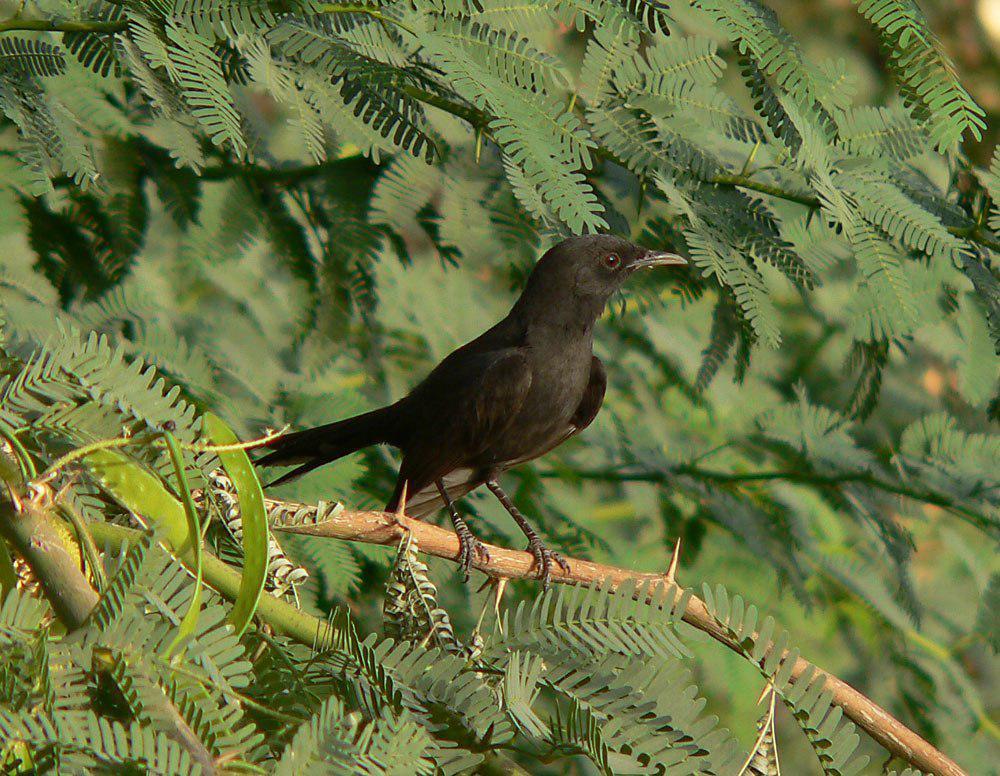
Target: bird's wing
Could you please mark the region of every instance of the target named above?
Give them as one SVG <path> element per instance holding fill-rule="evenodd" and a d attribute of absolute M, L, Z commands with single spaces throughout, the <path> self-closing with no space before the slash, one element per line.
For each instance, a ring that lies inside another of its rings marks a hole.
<path fill-rule="evenodd" d="M 469 403 L 474 421 L 465 427 L 470 449 L 474 448 L 477 454 L 502 435 L 518 413 L 531 387 L 533 377 L 526 354 L 519 348 L 511 348 L 494 360 L 484 372 L 476 388 L 471 394 Z M 463 424 L 462 411 L 455 415 L 459 424 Z"/>
<path fill-rule="evenodd" d="M 581 401 L 575 412 L 571 422 L 573 429 L 572 434 L 578 433 L 591 424 L 602 406 L 607 386 L 607 375 L 603 364 L 597 356 L 593 356 L 588 384 Z"/>
<path fill-rule="evenodd" d="M 603 403 L 607 384 L 607 374 L 602 362 L 597 357 L 593 356 L 588 384 L 581 400 L 569 423 L 562 432 L 542 448 L 518 459 L 504 463 L 502 468 L 509 468 L 537 458 L 558 446 L 590 425 L 598 413 Z"/>
<path fill-rule="evenodd" d="M 601 408 L 606 391 L 607 381 L 606 369 L 595 355 L 592 360 L 589 381 L 583 396 L 570 422 L 563 432 L 542 449 L 516 460 L 501 463 L 501 468 L 509 468 L 539 457 L 589 426 L 593 421 Z M 406 511 L 409 516 L 420 518 L 432 514 L 445 506 L 434 480 L 427 485 L 408 494 Z M 470 468 L 456 468 L 440 478 L 450 499 L 454 502 L 482 484 L 478 471 Z M 394 508 L 398 502 L 395 497 L 390 506 Z M 399 488 L 404 480 L 401 473 Z"/>
<path fill-rule="evenodd" d="M 442 502 L 434 484 L 437 480 L 464 468 L 495 440 L 501 437 L 520 409 L 531 386 L 532 375 L 527 358 L 519 347 L 477 354 L 465 353 L 461 359 L 443 362 L 447 369 L 438 368 L 408 399 L 420 410 L 410 418 L 414 423 L 401 467 L 396 492 L 386 509 L 397 507 L 403 481 L 407 482 L 409 499 L 433 500 L 439 506 Z M 477 473 L 470 473 L 462 484 L 455 483 L 456 499 L 480 483 L 471 484 Z"/>

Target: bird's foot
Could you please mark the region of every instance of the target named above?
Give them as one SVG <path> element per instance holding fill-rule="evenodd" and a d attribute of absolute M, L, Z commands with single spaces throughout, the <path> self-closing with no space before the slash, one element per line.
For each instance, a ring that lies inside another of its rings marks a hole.
<path fill-rule="evenodd" d="M 569 574 L 570 566 L 562 555 L 548 548 L 537 536 L 529 537 L 528 550 L 534 557 L 538 578 L 542 581 L 543 589 L 548 589 L 551 583 L 551 567 L 553 562 L 559 565 L 563 572 Z"/>
<path fill-rule="evenodd" d="M 459 563 L 464 575 L 464 581 L 468 581 L 470 577 L 470 571 L 474 561 L 477 556 L 485 562 L 489 562 L 490 554 L 485 544 L 475 537 L 471 530 L 464 526 L 460 529 L 456 524 L 456 531 L 460 543 Z"/>

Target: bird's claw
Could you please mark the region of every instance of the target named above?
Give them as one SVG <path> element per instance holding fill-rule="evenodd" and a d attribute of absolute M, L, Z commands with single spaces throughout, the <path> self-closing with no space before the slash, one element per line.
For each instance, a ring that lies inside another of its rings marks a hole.
<path fill-rule="evenodd" d="M 538 537 L 529 540 L 529 550 L 534 557 L 538 577 L 542 582 L 544 589 L 548 589 L 551 583 L 551 568 L 553 561 L 559 566 L 565 574 L 570 573 L 570 566 L 562 555 L 549 549 Z"/>
<path fill-rule="evenodd" d="M 460 551 L 458 560 L 464 576 L 464 581 L 468 581 L 470 577 L 470 572 L 474 561 L 477 555 L 484 562 L 490 562 L 490 553 L 484 544 L 474 536 L 469 530 L 463 532 L 459 532 Z"/>

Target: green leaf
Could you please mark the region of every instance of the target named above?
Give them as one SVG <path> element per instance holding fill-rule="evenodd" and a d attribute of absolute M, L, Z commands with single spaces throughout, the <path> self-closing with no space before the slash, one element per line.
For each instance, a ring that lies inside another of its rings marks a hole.
<path fill-rule="evenodd" d="M 535 711 L 533 706 L 540 692 L 539 681 L 545 669 L 545 661 L 540 655 L 513 651 L 507 663 L 502 682 L 502 690 L 508 713 L 512 721 L 521 733 L 530 738 L 543 739 L 550 735 L 548 727 Z"/>
<path fill-rule="evenodd" d="M 960 389 L 969 402 L 976 407 L 988 401 L 997 387 L 998 372 L 994 346 L 989 330 L 987 319 L 984 311 L 971 295 L 962 296 L 958 318 L 958 328 L 964 346 L 959 355 L 958 376 Z"/>
<path fill-rule="evenodd" d="M 1000 571 L 992 575 L 982 597 L 976 621 L 976 629 L 986 640 L 995 654 L 1000 654 Z"/>
<path fill-rule="evenodd" d="M 65 59 L 61 49 L 41 40 L 6 36 L 0 39 L 0 71 L 17 72 L 22 74 L 43 77 L 57 76 L 65 70 Z"/>
<path fill-rule="evenodd" d="M 238 634 L 242 634 L 251 622 L 266 581 L 268 560 L 268 527 L 261 484 L 247 454 L 242 450 L 221 450 L 216 453 L 233 483 L 238 495 L 242 532 L 244 563 L 239 592 L 229 616 Z M 204 415 L 204 434 L 215 444 L 231 444 L 238 441 L 236 435 L 222 420 L 212 413 Z"/>
<path fill-rule="evenodd" d="M 176 553 L 183 554 L 193 550 L 188 523 L 183 504 L 167 490 L 161 479 L 129 457 L 115 450 L 105 449 L 89 453 L 84 460 L 102 488 L 121 505 L 137 515 L 160 535 Z"/>
<path fill-rule="evenodd" d="M 240 115 L 237 110 L 222 72 L 220 58 L 210 45 L 208 41 L 186 28 L 171 23 L 166 26 L 168 65 L 167 70 L 172 80 L 179 86 L 192 114 L 207 131 L 213 143 L 220 146 L 229 145 L 238 157 L 242 157 L 247 152 L 247 144 L 242 131 Z"/>
<path fill-rule="evenodd" d="M 200 521 L 186 477 L 182 453 L 175 437 L 169 432 L 164 432 L 163 437 L 165 441 L 178 483 L 187 526 L 190 544 L 193 550 L 195 571 L 195 584 L 189 607 L 181 621 L 174 639 L 166 651 L 168 656 L 190 636 L 196 631 L 201 607 L 203 584 L 202 553 L 202 533 Z"/>
<path fill-rule="evenodd" d="M 933 34 L 918 4 L 912 0 L 855 0 L 859 12 L 877 29 L 886 53 L 889 67 L 899 80 L 904 99 L 915 118 L 926 122 L 933 141 L 941 152 L 952 148 L 966 132 L 978 141 L 986 125 L 983 110 L 960 83 L 955 67 L 942 45 Z"/>

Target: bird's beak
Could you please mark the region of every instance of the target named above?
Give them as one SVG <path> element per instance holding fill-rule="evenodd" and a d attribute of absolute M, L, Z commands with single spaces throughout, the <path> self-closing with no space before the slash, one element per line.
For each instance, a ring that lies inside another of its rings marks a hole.
<path fill-rule="evenodd" d="M 685 265 L 688 263 L 686 259 L 678 254 L 666 252 L 661 252 L 649 250 L 638 259 L 633 262 L 631 266 L 635 269 L 658 266 L 675 265 Z"/>

